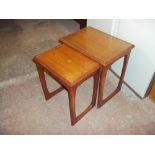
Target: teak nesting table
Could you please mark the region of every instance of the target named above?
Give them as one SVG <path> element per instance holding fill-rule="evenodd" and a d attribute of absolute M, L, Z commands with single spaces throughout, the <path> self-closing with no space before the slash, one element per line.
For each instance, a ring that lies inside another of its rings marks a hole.
<path fill-rule="evenodd" d="M 101 70 L 99 86 L 98 102 L 97 106 L 100 107 L 117 93 L 120 91 L 124 77 L 128 62 L 129 57 L 131 52 L 131 49 L 134 48 L 134 44 L 133 46 L 132 44 L 114 37 L 91 27 L 87 27 L 77 32 L 60 39 L 59 41 L 77 50 L 90 58 L 101 64 Z M 124 56 L 124 61 L 120 78 L 117 88 L 107 97 L 103 100 L 103 93 L 106 76 L 108 70 L 111 65 L 116 61 Z"/>
<path fill-rule="evenodd" d="M 95 106 L 96 102 L 98 86 L 99 75 L 99 71 L 100 67 L 98 63 L 88 58 L 82 54 L 75 50 L 67 46 L 62 44 L 62 45 L 34 57 L 33 60 L 36 64 L 39 75 L 40 80 L 45 97 L 46 101 L 61 91 L 65 88 L 68 90 L 69 100 L 70 113 L 71 121 L 71 125 L 73 125 L 79 120 L 89 111 Z M 77 116 L 76 117 L 75 100 L 76 90 L 79 85 L 90 77 L 94 76 L 94 82 L 92 99 L 91 103 L 82 113 Z M 44 72 L 46 72 L 62 85 L 61 87 L 56 90 L 52 92 L 49 92 L 47 86 L 45 78 Z"/>
<path fill-rule="evenodd" d="M 52 49 L 34 57 L 33 60 L 36 64 L 41 84 L 46 100 L 50 99 L 52 97 L 64 89 L 68 90 L 71 125 L 73 125 L 78 121 L 88 112 L 95 106 L 96 102 L 98 89 L 99 84 L 99 89 L 97 107 L 99 108 L 117 93 L 120 91 L 122 84 L 131 50 L 134 46 L 134 45 L 114 37 L 91 27 L 87 27 L 77 32 L 60 39 L 61 44 L 55 48 Z M 76 114 L 75 103 L 76 90 L 79 85 L 92 76 L 93 76 L 94 80 L 92 99 L 91 103 L 82 113 L 77 116 Z M 107 72 L 110 66 L 121 57 L 124 57 L 124 61 L 121 75 L 120 80 L 116 89 L 107 97 L 103 100 L 103 95 L 104 85 L 106 77 Z M 47 86 L 44 72 L 48 73 L 51 76 L 63 86 L 52 92 L 49 92 Z"/>

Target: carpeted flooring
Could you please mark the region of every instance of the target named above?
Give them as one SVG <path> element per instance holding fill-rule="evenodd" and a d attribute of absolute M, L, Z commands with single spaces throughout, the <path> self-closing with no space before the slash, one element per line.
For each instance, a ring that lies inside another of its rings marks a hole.
<path fill-rule="evenodd" d="M 79 25 L 71 20 L 14 20 L 11 25 L 0 25 L 0 102 L 0 134 L 76 134 L 155 134 L 155 104 L 147 98 L 141 100 L 138 98 L 124 85 L 120 93 L 114 97 L 101 108 L 99 110 L 95 107 L 73 127 L 70 124 L 70 120 L 67 91 L 63 91 L 48 101 L 45 101 L 41 88 L 35 66 L 32 61 L 33 56 L 57 45 L 58 43 L 58 39 L 63 36 L 71 33 L 79 29 Z M 77 114 L 90 103 L 92 91 L 92 78 L 83 83 L 78 89 L 76 100 Z M 106 83 L 106 87 L 105 91 L 106 95 L 112 91 L 117 84 L 118 80 L 109 70 Z M 49 89 L 52 90 L 58 87 L 58 83 L 47 75 L 46 77 L 49 85 Z"/>

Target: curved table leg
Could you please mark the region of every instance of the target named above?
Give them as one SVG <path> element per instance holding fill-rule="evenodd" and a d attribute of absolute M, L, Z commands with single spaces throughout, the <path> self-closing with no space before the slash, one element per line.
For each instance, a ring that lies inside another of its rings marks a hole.
<path fill-rule="evenodd" d="M 130 55 L 126 55 L 125 57 L 124 55 L 124 59 L 123 66 L 119 82 L 117 87 L 109 96 L 104 99 L 103 98 L 104 94 L 103 90 L 104 92 L 104 86 L 107 73 L 108 69 L 108 67 L 103 68 L 102 66 L 102 69 L 100 77 L 99 88 L 98 102 L 97 107 L 99 108 L 101 107 L 110 99 L 121 90 L 122 85 L 125 74 L 125 73 L 127 66 L 129 58 Z"/>
<path fill-rule="evenodd" d="M 94 76 L 93 75 L 94 81 L 93 88 L 93 92 L 91 104 L 82 112 L 77 116 L 76 115 L 75 105 L 75 101 L 77 86 L 74 86 L 70 88 L 68 92 L 69 98 L 70 115 L 71 119 L 71 124 L 72 126 L 77 122 L 86 114 L 94 107 L 96 103 L 97 93 L 98 88 L 99 76 L 99 72 L 98 70 Z"/>
<path fill-rule="evenodd" d="M 44 69 L 38 64 L 36 64 L 39 76 L 40 81 L 41 83 L 42 89 L 44 93 L 45 99 L 47 100 L 54 96 L 64 89 L 64 87 L 62 86 L 55 90 L 56 91 L 50 92 L 48 91 L 47 84 L 45 78 Z"/>

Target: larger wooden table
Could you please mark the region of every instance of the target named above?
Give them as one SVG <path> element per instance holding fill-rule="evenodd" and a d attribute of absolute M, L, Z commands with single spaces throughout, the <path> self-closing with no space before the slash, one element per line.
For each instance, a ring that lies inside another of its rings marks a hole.
<path fill-rule="evenodd" d="M 84 54 L 94 60 L 98 62 L 102 65 L 101 69 L 100 78 L 99 89 L 98 102 L 97 106 L 100 107 L 117 93 L 120 91 L 124 77 L 128 62 L 132 47 L 134 49 L 134 45 L 125 41 L 121 40 L 117 38 L 107 34 L 91 27 L 87 27 L 77 32 L 62 38 L 58 41 L 78 50 L 80 52 Z M 117 88 L 107 97 L 103 100 L 103 93 L 106 76 L 108 70 L 111 65 L 116 61 L 124 56 L 124 61 L 120 78 Z"/>

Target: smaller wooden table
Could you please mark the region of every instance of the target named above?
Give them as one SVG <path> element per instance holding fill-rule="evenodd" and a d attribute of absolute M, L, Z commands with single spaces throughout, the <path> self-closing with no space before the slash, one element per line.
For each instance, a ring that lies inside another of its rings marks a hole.
<path fill-rule="evenodd" d="M 69 105 L 70 109 L 71 125 L 73 125 L 79 120 L 89 111 L 94 107 L 96 102 L 98 85 L 99 75 L 99 70 L 100 66 L 99 64 L 80 53 L 73 49 L 68 46 L 62 44 L 62 45 L 59 46 L 44 53 L 34 57 L 33 60 L 36 64 L 39 75 L 40 80 L 45 97 L 46 101 L 61 91 L 65 88 L 68 90 L 69 94 Z M 86 80 L 93 75 L 94 79 L 94 82 L 92 99 L 91 103 L 82 113 L 77 116 L 76 114 L 75 105 L 75 100 L 76 90 L 79 85 Z M 59 88 L 53 92 L 49 92 L 47 88 L 47 84 L 46 84 L 44 72 L 46 72 L 50 75 L 62 85 L 63 86 Z"/>
<path fill-rule="evenodd" d="M 59 41 L 75 49 L 94 60 L 102 65 L 102 67 L 100 77 L 99 91 L 98 100 L 98 107 L 100 107 L 117 93 L 120 91 L 124 77 L 127 66 L 127 65 L 131 50 L 134 46 L 132 44 L 112 36 L 91 27 L 87 27 L 87 28 L 82 29 L 79 31 L 67 36 L 60 39 Z M 122 57 L 124 57 L 124 61 L 122 71 L 118 85 L 115 91 L 110 94 L 107 98 L 103 99 L 103 93 L 104 87 L 107 71 L 112 64 L 116 61 Z"/>

